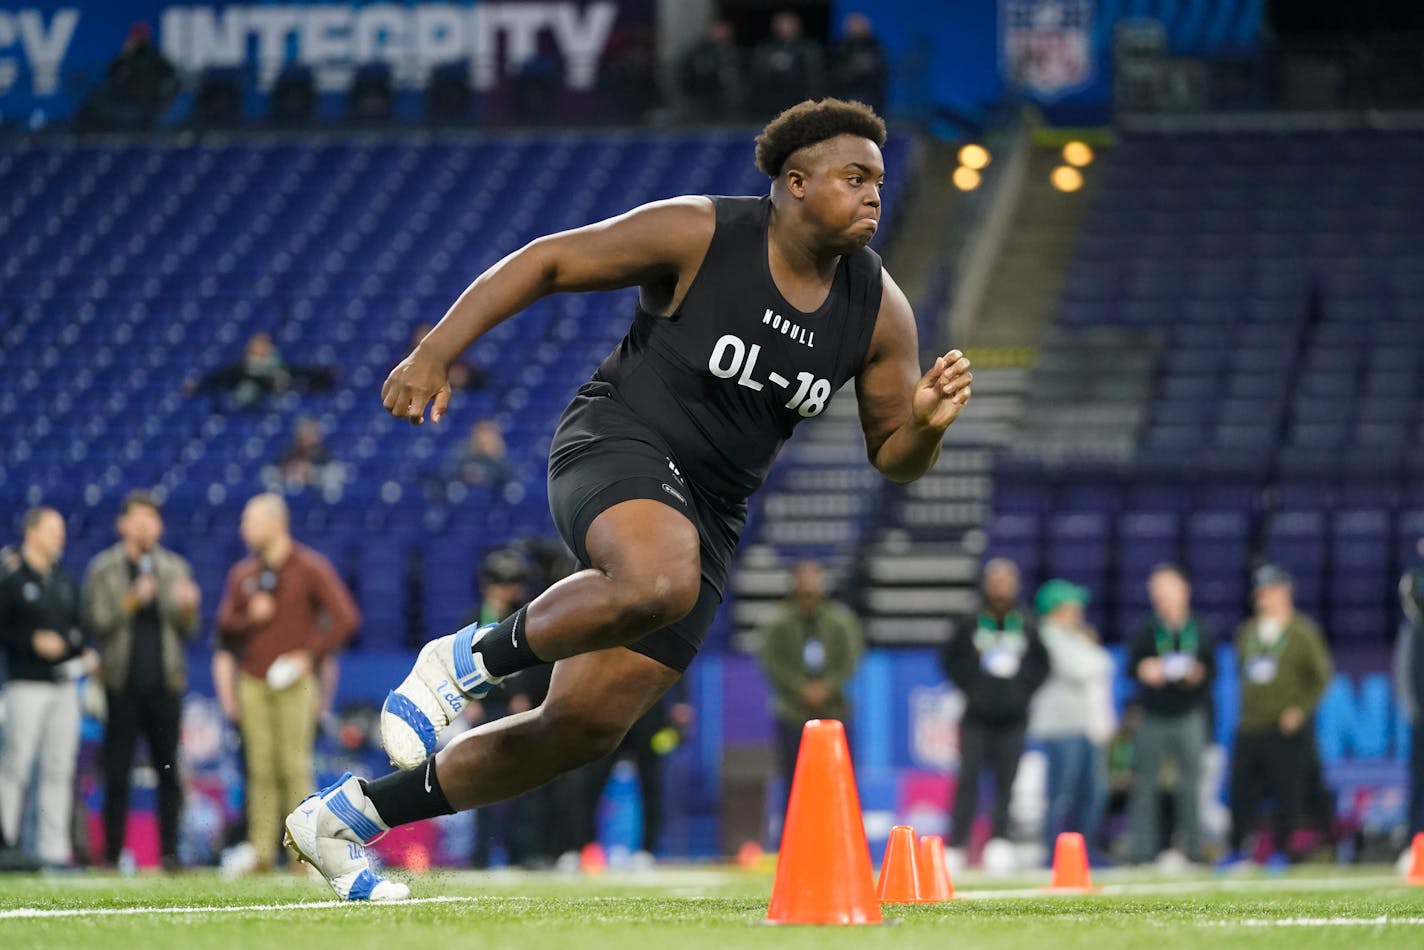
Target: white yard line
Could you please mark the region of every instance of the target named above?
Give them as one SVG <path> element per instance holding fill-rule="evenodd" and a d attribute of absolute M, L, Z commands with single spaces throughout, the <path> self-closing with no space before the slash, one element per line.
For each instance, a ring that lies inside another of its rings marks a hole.
<path fill-rule="evenodd" d="M 0 921 L 22 919 L 262 913 L 324 910 L 362 906 L 408 906 L 446 904 L 502 903 L 534 899 L 513 895 L 487 895 L 483 896 L 440 896 L 416 898 L 387 905 L 368 905 L 337 900 L 231 905 L 166 906 L 145 905 L 125 907 L 75 908 L 22 907 L 0 910 Z M 1403 882 L 1391 875 L 1296 879 L 1258 878 L 1245 879 L 1228 877 L 1205 880 L 1109 884 L 1087 894 L 1104 896 L 1171 895 L 1227 890 L 1307 891 L 1348 890 L 1401 887 Z M 1424 924 L 1424 918 L 1291 918 L 1236 921 L 1203 921 L 1203 925 L 1261 927 L 1284 926 L 1364 926 Z M 957 891 L 955 899 L 992 900 L 1076 896 L 1084 892 L 1054 891 L 1044 888 Z M 600 895 L 569 894 L 574 900 L 615 901 L 625 898 Z M 679 874 L 677 896 L 698 897 Z M 723 882 L 732 878 L 706 874 L 706 880 Z"/>
<path fill-rule="evenodd" d="M 1410 926 L 1424 926 L 1424 917 L 1395 917 L 1381 916 L 1373 918 L 1292 918 L 1270 919 L 1247 919 L 1243 920 L 1204 922 L 1208 926 L 1261 928 L 1280 927 L 1374 927 L 1399 925 Z"/>
<path fill-rule="evenodd" d="M 1018 899 L 1051 896 L 1065 897 L 1080 896 L 1143 896 L 1189 894 L 1202 891 L 1239 890 L 1305 891 L 1320 890 L 1344 890 L 1402 886 L 1402 882 L 1395 876 L 1370 876 L 1296 879 L 1254 878 L 1247 879 L 1227 877 L 1203 880 L 1139 883 L 1107 884 L 1090 891 L 1054 891 L 1045 887 L 1031 888 L 956 891 L 955 897 L 973 900 Z"/>
<path fill-rule="evenodd" d="M 373 904 L 335 900 L 308 902 L 276 903 L 236 905 L 173 906 L 141 906 L 110 908 L 17 908 L 0 911 L 0 920 L 13 919 L 160 915 L 259 913 L 318 910 L 364 906 L 406 906 L 428 904 L 474 903 L 479 901 L 504 900 L 509 898 L 461 897 L 428 897 L 387 904 Z"/>

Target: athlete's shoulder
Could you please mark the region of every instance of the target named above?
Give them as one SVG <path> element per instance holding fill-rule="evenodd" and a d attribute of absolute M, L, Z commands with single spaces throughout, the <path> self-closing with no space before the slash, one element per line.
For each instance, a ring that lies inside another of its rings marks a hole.
<path fill-rule="evenodd" d="M 668 250 L 704 250 L 718 227 L 719 213 L 713 198 L 702 195 L 689 195 L 654 201 L 632 209 L 612 222 L 619 224 L 619 237 L 639 243 L 651 242 Z"/>

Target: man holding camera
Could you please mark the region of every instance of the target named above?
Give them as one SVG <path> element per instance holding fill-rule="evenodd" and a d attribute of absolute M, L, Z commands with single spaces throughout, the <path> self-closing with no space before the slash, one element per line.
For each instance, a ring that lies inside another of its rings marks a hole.
<path fill-rule="evenodd" d="M 359 624 L 359 613 L 351 595 L 326 557 L 292 539 L 286 502 L 276 494 L 260 494 L 250 500 L 243 511 L 240 531 L 251 554 L 230 570 L 216 620 L 220 645 L 238 658 L 236 698 L 247 768 L 249 837 L 259 870 L 268 870 L 275 864 L 282 815 L 295 806 L 313 786 L 312 763 L 320 690 L 315 671 L 323 657 L 344 645 Z"/>

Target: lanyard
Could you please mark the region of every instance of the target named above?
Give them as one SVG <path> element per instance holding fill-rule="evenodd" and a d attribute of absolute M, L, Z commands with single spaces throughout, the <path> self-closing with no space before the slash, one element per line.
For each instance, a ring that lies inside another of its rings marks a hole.
<path fill-rule="evenodd" d="M 976 634 L 976 643 L 983 649 L 983 639 L 992 637 L 995 647 L 1003 645 L 1004 641 L 1013 638 L 1021 640 L 1024 636 L 1024 622 L 1021 614 L 1016 610 L 1012 610 L 1005 615 L 1002 624 L 987 612 L 979 613 Z"/>
<path fill-rule="evenodd" d="M 1253 629 L 1248 642 L 1248 654 L 1251 658 L 1268 655 L 1277 659 L 1285 649 L 1288 627 L 1282 629 L 1274 644 L 1268 647 L 1264 645 L 1259 635 L 1259 625 Z"/>
<path fill-rule="evenodd" d="M 1174 652 L 1171 648 L 1175 638 L 1179 652 L 1194 656 L 1197 654 L 1199 643 L 1198 629 L 1195 620 L 1189 617 L 1184 626 L 1174 634 L 1159 620 L 1154 621 L 1153 631 L 1158 655 Z"/>

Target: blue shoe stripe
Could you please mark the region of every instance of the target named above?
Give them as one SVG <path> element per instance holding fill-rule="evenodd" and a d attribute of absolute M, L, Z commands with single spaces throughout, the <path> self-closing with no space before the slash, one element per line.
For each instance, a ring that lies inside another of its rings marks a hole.
<path fill-rule="evenodd" d="M 420 740 L 427 755 L 434 751 L 437 739 L 436 733 L 432 723 L 413 701 L 401 693 L 391 691 L 386 698 L 384 709 L 410 726 Z"/>
<path fill-rule="evenodd" d="M 347 897 L 348 900 L 357 901 L 364 901 L 369 900 L 374 889 L 382 880 L 369 868 L 362 870 L 350 887 Z"/>
<path fill-rule="evenodd" d="M 454 661 L 454 668 L 457 680 L 462 682 L 478 672 L 473 658 L 473 644 L 475 636 L 479 629 L 477 624 L 471 624 L 456 633 L 453 645 Z"/>
<path fill-rule="evenodd" d="M 344 791 L 340 791 L 325 800 L 327 806 L 336 817 L 348 825 L 363 842 L 369 842 L 383 834 L 383 829 L 358 809 L 350 800 Z"/>
<path fill-rule="evenodd" d="M 348 771 L 328 786 L 316 794 L 323 796 L 330 794 L 338 790 L 348 780 L 352 777 L 352 773 Z"/>

